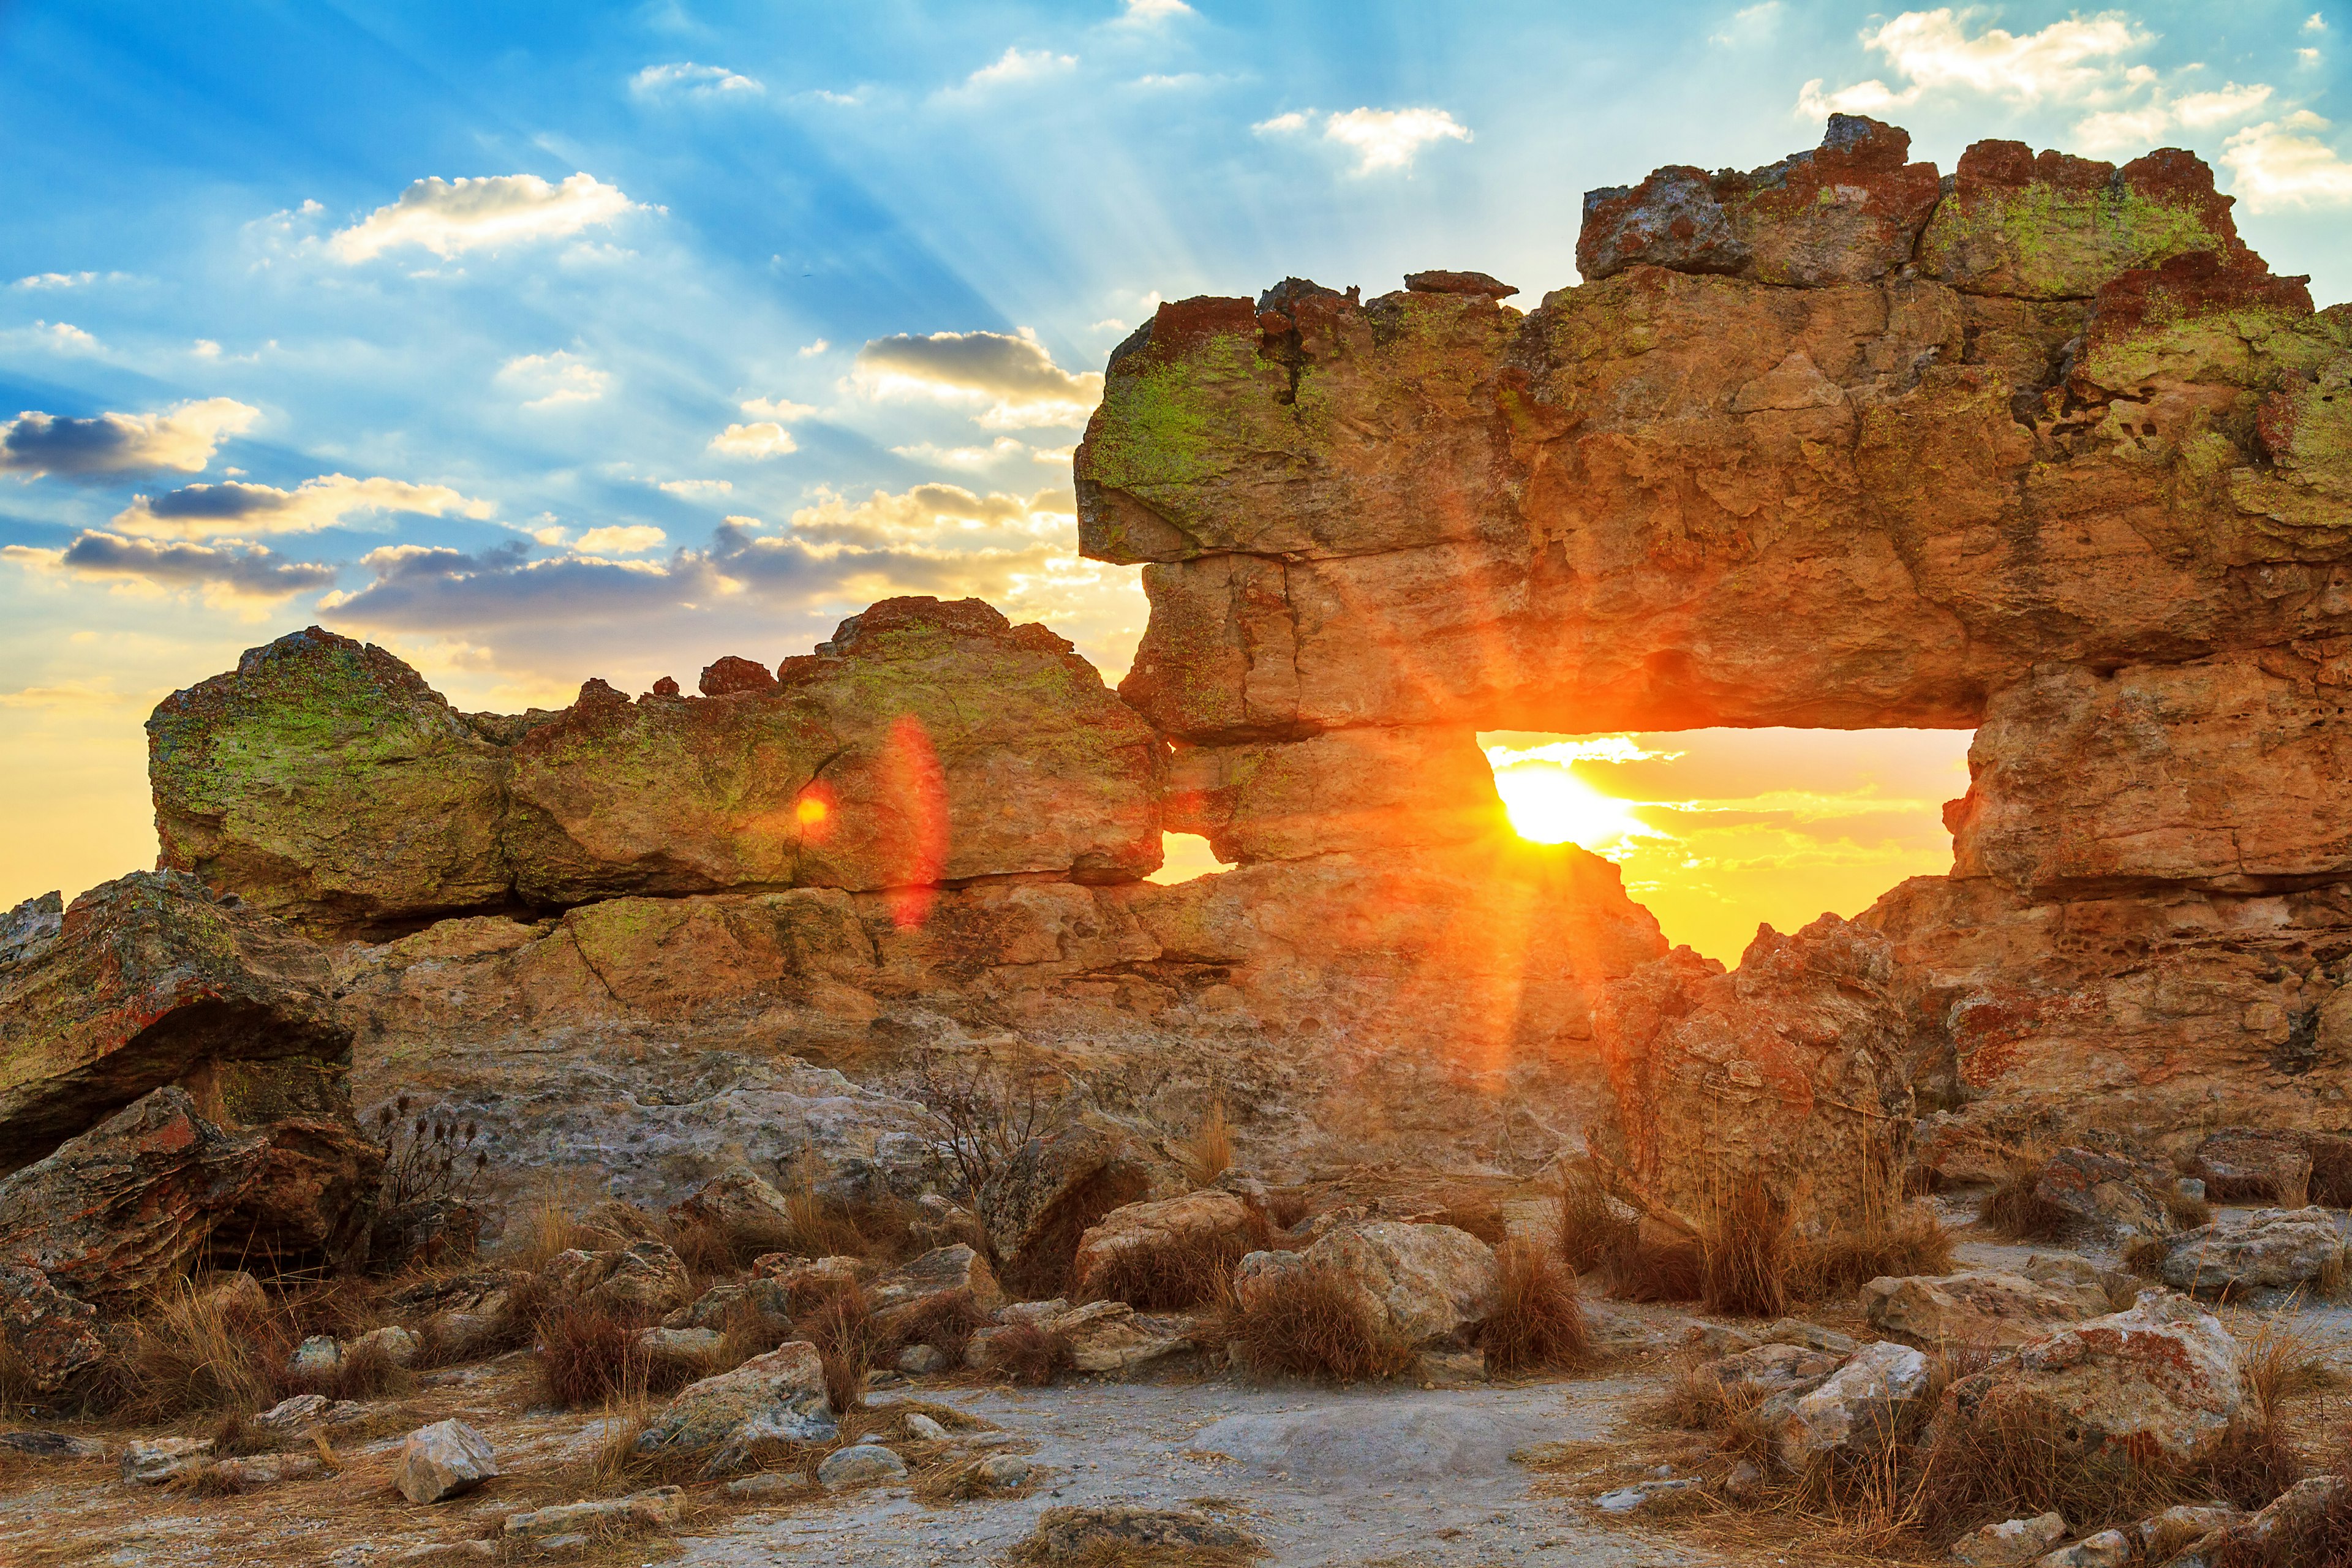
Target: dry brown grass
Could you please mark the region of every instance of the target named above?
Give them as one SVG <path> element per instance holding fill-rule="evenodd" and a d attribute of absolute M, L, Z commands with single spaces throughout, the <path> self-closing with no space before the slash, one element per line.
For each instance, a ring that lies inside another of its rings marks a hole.
<path fill-rule="evenodd" d="M 2183 1230 L 2198 1228 L 2213 1222 L 2213 1210 L 2208 1199 L 2191 1195 L 2174 1190 L 2164 1194 L 2164 1205 L 2175 1228 Z"/>
<path fill-rule="evenodd" d="M 645 1313 L 606 1303 L 574 1299 L 548 1307 L 535 1318 L 538 1350 L 535 1362 L 545 1401 L 565 1408 L 599 1405 L 667 1391 L 719 1369 L 716 1363 L 653 1355 L 637 1339 L 650 1322 Z"/>
<path fill-rule="evenodd" d="M 1571 1168 L 1563 1175 L 1557 1247 L 1566 1266 L 1581 1276 L 1612 1267 L 1635 1246 L 1638 1222 L 1620 1213 L 1591 1173 Z"/>
<path fill-rule="evenodd" d="M 604 1237 L 578 1219 L 578 1195 L 570 1185 L 558 1184 L 540 1190 L 510 1218 L 501 1261 L 517 1269 L 536 1276 L 557 1256 L 568 1250 L 592 1250 L 604 1244 Z"/>
<path fill-rule="evenodd" d="M 2035 1145 L 2024 1145 L 2013 1150 L 2003 1165 L 2001 1176 L 1986 1198 L 1980 1215 L 1983 1223 L 2000 1236 L 2018 1241 L 2055 1242 L 2064 1239 L 2072 1226 L 2074 1215 L 2039 1194 L 2038 1185 L 2050 1159 L 2048 1152 Z"/>
<path fill-rule="evenodd" d="M 1026 1246 L 999 1271 L 1003 1284 L 1017 1299 L 1042 1301 L 1070 1293 L 1076 1249 L 1083 1234 L 1112 1210 L 1143 1199 L 1149 1194 L 1150 1179 L 1141 1169 L 1115 1163 L 1072 1185 L 1038 1221 Z"/>
<path fill-rule="evenodd" d="M 1087 1300 L 1118 1300 L 1145 1310 L 1176 1310 L 1230 1303 L 1234 1269 L 1245 1254 L 1273 1247 L 1272 1230 L 1263 1215 L 1253 1212 L 1243 1234 L 1204 1234 L 1124 1249 L 1108 1257 L 1083 1283 Z"/>
<path fill-rule="evenodd" d="M 950 1366 L 961 1366 L 975 1331 L 994 1322 L 992 1315 L 977 1306 L 969 1296 L 957 1291 L 893 1318 L 882 1338 L 880 1354 L 892 1355 L 913 1345 L 929 1344 L 941 1352 Z"/>
<path fill-rule="evenodd" d="M 1213 1100 L 1179 1152 L 1195 1187 L 1205 1187 L 1232 1166 L 1234 1155 L 1233 1131 L 1222 1097 Z"/>
<path fill-rule="evenodd" d="M 1072 1347 L 1066 1336 L 1032 1323 L 1013 1323 L 987 1342 L 985 1353 L 987 1369 L 1016 1385 L 1037 1387 L 1049 1385 L 1072 1368 Z"/>
<path fill-rule="evenodd" d="M 1569 1369 L 1590 1364 L 1593 1350 L 1574 1274 L 1551 1255 L 1519 1243 L 1506 1243 L 1498 1251 L 1498 1289 L 1496 1307 L 1478 1330 L 1476 1342 L 1490 1371 L 1507 1373 L 1538 1369 Z"/>
<path fill-rule="evenodd" d="M 1074 1553 L 1049 1554 L 1034 1542 L 1024 1543 L 1003 1561 L 1023 1568 L 1247 1568 L 1265 1556 L 1263 1551 L 1245 1548 L 1217 1548 L 1200 1546 L 1151 1546 L 1132 1542 L 1104 1540 L 1091 1542 Z"/>
<path fill-rule="evenodd" d="M 1473 1194 L 1458 1194 L 1449 1198 L 1436 1217 L 1436 1222 L 1465 1231 L 1492 1247 L 1501 1247 L 1511 1239 L 1499 1200 L 1490 1196 Z"/>
<path fill-rule="evenodd" d="M 285 1322 L 273 1314 L 257 1317 L 184 1280 L 164 1293 L 131 1329 L 131 1343 L 111 1370 L 111 1398 L 101 1399 L 131 1421 L 156 1423 L 217 1412 L 256 1412 L 276 1402 L 280 1372 L 294 1343 Z"/>
<path fill-rule="evenodd" d="M 870 1305 L 861 1287 L 849 1285 L 832 1291 L 793 1325 L 793 1337 L 812 1343 L 819 1353 L 828 1395 L 835 1412 L 847 1412 L 863 1407 L 867 1369 L 884 1349 L 885 1338 L 874 1321 Z"/>
<path fill-rule="evenodd" d="M 1750 1179 L 1733 1188 L 1710 1208 L 1700 1232 L 1700 1299 L 1709 1311 L 1731 1315 L 1776 1318 L 1785 1314 L 1790 1302 L 1790 1281 L 1793 1265 L 1794 1215 L 1790 1205 L 1759 1179 Z"/>
<path fill-rule="evenodd" d="M 2312 1133 L 2304 1140 L 2312 1162 L 2307 1191 L 2311 1202 L 2336 1208 L 2352 1207 L 2352 1137 L 2338 1133 Z"/>
<path fill-rule="evenodd" d="M 1954 1239 L 1934 1213 L 1920 1210 L 1865 1224 L 1858 1230 L 1819 1237 L 1799 1237 L 1792 1250 L 1790 1292 L 1797 1300 L 1814 1302 L 1852 1294 L 1871 1279 L 1885 1276 L 1945 1275 L 1954 1268 Z"/>
<path fill-rule="evenodd" d="M 1238 1346 L 1244 1364 L 1259 1374 L 1279 1374 L 1346 1383 L 1394 1377 L 1414 1364 L 1414 1351 L 1373 1320 L 1352 1283 L 1336 1270 L 1310 1266 L 1276 1276 L 1258 1288 L 1233 1313 L 1229 1334 Z"/>

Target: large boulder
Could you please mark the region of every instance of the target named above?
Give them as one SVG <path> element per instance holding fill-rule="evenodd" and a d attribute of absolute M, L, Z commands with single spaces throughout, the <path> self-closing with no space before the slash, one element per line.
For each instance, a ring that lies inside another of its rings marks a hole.
<path fill-rule="evenodd" d="M 2035 1198 L 2073 1216 L 2077 1227 L 2095 1237 L 2118 1243 L 2168 1234 L 2174 1227 L 2162 1193 L 2168 1181 L 2164 1171 L 2113 1153 L 2071 1145 L 2052 1155 L 2035 1181 Z"/>
<path fill-rule="evenodd" d="M 975 1196 L 975 1206 L 1000 1261 L 1004 1280 L 1024 1295 L 1036 1296 L 1065 1291 L 1076 1248 L 1087 1228 L 1104 1214 L 1150 1195 L 1159 1164 L 1143 1139 L 1129 1126 L 1087 1110 L 1029 1139 L 994 1169 Z"/>
<path fill-rule="evenodd" d="M 887 1332 L 935 1314 L 969 1307 L 978 1318 L 992 1312 L 1003 1300 L 1003 1294 L 985 1258 L 967 1244 L 932 1249 L 898 1267 L 877 1276 L 865 1289 L 876 1324 Z"/>
<path fill-rule="evenodd" d="M 2159 1279 L 2174 1289 L 2200 1295 L 2241 1294 L 2252 1290 L 2290 1290 L 2336 1287 L 2345 1276 L 2346 1238 L 2333 1212 L 2315 1205 L 2296 1210 L 2266 1209 L 2242 1215 L 2224 1215 L 2210 1224 L 2168 1237 L 2157 1270 Z"/>
<path fill-rule="evenodd" d="M 425 918 L 525 902 L 567 906 L 624 894 L 682 895 L 747 887 L 919 888 L 973 877 L 1042 873 L 1118 882 L 1158 867 L 1160 742 L 1065 641 L 1038 625 L 1015 626 L 984 603 L 889 599 L 846 621 L 814 655 L 785 659 L 775 679 L 718 681 L 716 696 L 649 695 L 636 702 L 593 679 L 569 709 L 513 718 L 459 714 L 393 655 L 312 627 L 247 653 L 236 670 L 167 699 L 149 722 L 164 862 L 320 932 L 378 933 Z"/>
<path fill-rule="evenodd" d="M 332 976 L 326 954 L 278 921 L 220 903 L 193 877 L 170 870 L 132 874 L 87 891 L 64 910 L 56 932 L 0 968 L 0 1172 L 24 1166 L 152 1089 L 201 1079 L 213 1119 L 262 1125 L 291 1118 L 349 1122 L 344 1075 L 350 1059 L 351 1030 L 335 1014 Z"/>
<path fill-rule="evenodd" d="M 1981 1372 L 1951 1384 L 1937 1419 L 1992 1426 L 1998 1431 L 2038 1433 L 2060 1442 L 2070 1455 L 2089 1456 L 2109 1451 L 2186 1465 L 2211 1457 L 2245 1405 L 2244 1357 L 2241 1346 L 2218 1320 L 2183 1298 L 2150 1291 L 2130 1310 L 2070 1326 Z"/>
<path fill-rule="evenodd" d="M 156 1089 L 46 1157 L 0 1180 L 0 1257 L 41 1270 L 57 1287 L 107 1311 L 131 1305 L 159 1285 L 187 1273 L 222 1224 L 254 1193 L 268 1164 L 268 1139 L 263 1132 L 226 1131 L 202 1116 L 185 1089 Z"/>
<path fill-rule="evenodd" d="M 1735 973 L 1684 949 L 1611 985 L 1595 1017 L 1596 1036 L 1614 1095 L 1613 1115 L 1595 1143 L 1652 1203 L 1696 1221 L 1742 1183 L 1756 1181 L 1790 1200 L 1807 1228 L 1832 1227 L 1899 1206 L 1894 1186 L 1911 1120 L 1912 1090 L 1906 1067 L 1910 1029 L 1892 990 L 1894 962 L 1884 937 L 1832 915 L 1825 915 L 1791 937 L 1762 927 Z"/>
<path fill-rule="evenodd" d="M 667 1244 L 651 1239 L 630 1243 L 627 1247 L 596 1251 L 566 1250 L 547 1262 L 541 1276 L 551 1295 L 558 1300 L 573 1300 L 641 1318 L 657 1318 L 692 1300 L 691 1279 L 681 1258 Z"/>
<path fill-rule="evenodd" d="M 1182 1255 L 1233 1262 L 1265 1241 L 1267 1225 L 1262 1214 L 1232 1193 L 1208 1188 L 1158 1201 L 1125 1205 L 1106 1215 L 1081 1236 L 1072 1272 L 1072 1286 L 1081 1298 L 1106 1292 L 1108 1285 L 1132 1274 L 1152 1258 Z"/>
<path fill-rule="evenodd" d="M 1807 1393 L 1781 1394 L 1768 1406 L 1777 1456 L 1784 1467 L 1798 1471 L 1832 1455 L 1880 1453 L 1891 1447 L 1906 1424 L 1907 1414 L 1927 1391 L 1930 1374 L 1927 1357 L 1916 1349 L 1889 1342 L 1879 1342 L 1859 1348 L 1836 1372 Z"/>
<path fill-rule="evenodd" d="M 795 1218 L 786 1197 L 749 1165 L 738 1163 L 722 1172 L 669 1210 L 672 1219 L 712 1226 L 724 1233 L 742 1237 L 790 1235 Z"/>
<path fill-rule="evenodd" d="M 2060 1326 L 2105 1315 L 2111 1310 L 2107 1291 L 2098 1281 L 2036 1280 L 2000 1271 L 1971 1271 L 1945 1277 L 1876 1278 L 1862 1292 L 1871 1326 L 1883 1333 L 1928 1348 L 1982 1345 L 2014 1348 L 2043 1339 Z"/>
<path fill-rule="evenodd" d="M 2305 1194 L 2314 1168 L 2313 1155 L 2304 1138 L 2290 1132 L 2239 1128 L 2219 1130 L 2207 1135 L 2195 1151 L 2191 1170 L 2205 1184 L 2208 1198 L 2222 1203 L 2292 1204 L 2294 1194 Z"/>
<path fill-rule="evenodd" d="M 1345 1225 L 1328 1232 L 1300 1255 L 1304 1268 L 1326 1269 L 1351 1285 L 1375 1327 L 1413 1346 L 1457 1337 L 1492 1313 L 1501 1277 L 1494 1250 L 1476 1237 L 1448 1225 L 1372 1221 Z"/>

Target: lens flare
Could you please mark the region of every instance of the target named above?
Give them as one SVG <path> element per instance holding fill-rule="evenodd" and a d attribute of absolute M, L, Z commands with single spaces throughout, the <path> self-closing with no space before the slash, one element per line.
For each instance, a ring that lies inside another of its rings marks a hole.
<path fill-rule="evenodd" d="M 1630 839 L 1658 835 L 1635 815 L 1631 803 L 1601 794 L 1558 762 L 1529 760 L 1497 767 L 1495 773 L 1496 785 L 1514 829 L 1524 838 L 1542 844 L 1573 843 L 1594 852 L 1621 848 Z"/>

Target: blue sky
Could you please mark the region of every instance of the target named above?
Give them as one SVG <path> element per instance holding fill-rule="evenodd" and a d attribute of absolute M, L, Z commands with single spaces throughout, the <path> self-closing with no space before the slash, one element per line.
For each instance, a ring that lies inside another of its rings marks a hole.
<path fill-rule="evenodd" d="M 1813 142 L 1831 107 L 1859 108 L 1911 128 L 1916 153 L 1948 168 L 1969 140 L 2001 135 L 2120 160 L 2169 143 L 2213 160 L 2249 238 L 2281 271 L 2309 271 L 2322 303 L 2352 296 L 2352 117 L 2337 89 L 2352 9 L 2329 3 L 1878 10 L 1845 4 L 1570 5 L 1089 0 L 1074 5 L 0 5 L 0 901 L 110 876 L 152 858 L 140 722 L 156 698 L 310 620 L 394 647 L 465 707 L 560 704 L 590 674 L 635 690 L 735 652 L 773 663 L 886 593 L 976 594 L 1060 629 L 1116 677 L 1143 621 L 1136 573 L 1077 561 L 1067 461 L 1108 350 L 1163 297 L 1253 293 L 1289 273 L 1380 293 L 1423 267 L 1481 268 L 1539 293 L 1570 283 L 1581 193 L 1673 161 L 1751 167 Z"/>

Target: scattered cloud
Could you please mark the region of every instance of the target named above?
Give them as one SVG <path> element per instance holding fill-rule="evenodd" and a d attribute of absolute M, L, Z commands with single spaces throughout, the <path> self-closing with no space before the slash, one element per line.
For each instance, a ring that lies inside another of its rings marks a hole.
<path fill-rule="evenodd" d="M 577 547 L 580 552 L 591 555 L 635 553 L 656 548 L 666 542 L 667 536 L 662 529 L 649 525 L 600 526 L 581 535 Z"/>
<path fill-rule="evenodd" d="M 1135 79 L 1135 85 L 1150 88 L 1181 88 L 1200 84 L 1207 79 L 1199 72 L 1185 72 L 1171 74 L 1147 74 Z"/>
<path fill-rule="evenodd" d="M 2322 13 L 2315 12 L 2302 24 L 2302 31 L 2315 34 L 2326 33 L 2328 29 L 2328 26 Z"/>
<path fill-rule="evenodd" d="M 79 355 L 100 353 L 103 345 L 94 335 L 68 322 L 37 320 L 28 327 L 15 330 L 3 335 L 26 342 L 29 346 L 52 353 Z"/>
<path fill-rule="evenodd" d="M 813 357 L 825 353 L 831 346 L 828 340 L 820 338 L 812 342 L 803 346 L 797 351 L 800 357 Z"/>
<path fill-rule="evenodd" d="M 739 406 L 743 413 L 786 423 L 815 414 L 817 410 L 813 406 L 781 398 L 772 399 L 757 397 L 741 402 Z"/>
<path fill-rule="evenodd" d="M 709 442 L 708 449 L 727 456 L 746 458 L 764 458 L 787 455 L 797 450 L 795 439 L 781 425 L 772 421 L 730 424 Z"/>
<path fill-rule="evenodd" d="M 1124 0 L 1125 9 L 1118 22 L 1144 26 L 1154 26 L 1181 16 L 1195 15 L 1193 8 L 1183 0 Z"/>
<path fill-rule="evenodd" d="M 1009 47 L 1003 57 L 991 64 L 976 70 L 967 79 L 966 87 L 982 89 L 1036 79 L 1073 68 L 1077 63 L 1076 56 L 1056 55 L 1049 50 L 1024 51 Z"/>
<path fill-rule="evenodd" d="M 1025 456 L 1032 450 L 1026 444 L 1010 437 L 1000 437 L 988 447 L 943 447 L 932 443 L 895 447 L 890 449 L 897 455 L 917 461 L 965 469 L 978 468 L 996 462 Z"/>
<path fill-rule="evenodd" d="M 168 468 L 194 473 L 205 468 L 223 438 L 247 431 L 259 415 L 259 409 L 224 396 L 182 404 L 162 414 L 133 415 L 108 412 L 88 418 L 62 417 L 30 410 L 0 424 L 0 470 L 32 478 L 47 475 L 90 480 Z"/>
<path fill-rule="evenodd" d="M 694 479 L 656 482 L 656 488 L 666 492 L 687 497 L 730 494 L 734 487 L 731 481 L 721 479 Z"/>
<path fill-rule="evenodd" d="M 1032 330 L 1024 326 L 1013 335 L 983 331 L 898 335 L 867 341 L 856 356 L 855 374 L 861 386 L 874 395 L 923 395 L 947 401 L 986 405 L 974 416 L 984 427 L 1003 429 L 1082 425 L 1102 396 L 1103 378 L 1099 373 L 1071 374 L 1056 366 Z"/>
<path fill-rule="evenodd" d="M 331 585 L 338 569 L 329 564 L 286 562 L 262 545 L 229 541 L 219 546 L 127 537 L 101 531 L 85 530 L 61 551 L 42 551 L 16 545 L 0 549 L 0 555 L 35 567 L 82 577 L 173 590 L 201 589 L 226 598 L 271 601 Z"/>
<path fill-rule="evenodd" d="M 116 271 L 101 273 L 90 269 L 71 273 L 49 272 L 29 275 L 15 280 L 11 287 L 26 289 L 66 289 L 86 286 L 101 280 L 110 282 L 128 280 L 132 275 Z"/>
<path fill-rule="evenodd" d="M 2336 206 L 2352 204 L 2352 164 L 2319 134 L 2330 129 L 2330 122 L 2309 110 L 2297 110 L 2284 118 L 2243 129 L 2229 137 L 2220 158 L 2233 173 L 2232 188 L 2252 212 L 2263 213 L 2289 207 Z"/>
<path fill-rule="evenodd" d="M 339 524 L 354 512 L 375 511 L 486 519 L 496 510 L 490 502 L 469 499 L 446 486 L 413 484 L 384 478 L 356 479 L 337 473 L 310 479 L 290 490 L 237 481 L 193 485 L 152 498 L 141 494 L 110 522 L 120 533 L 144 538 L 205 539 L 314 531 Z"/>
<path fill-rule="evenodd" d="M 613 381 L 610 374 L 563 350 L 549 353 L 522 355 L 507 362 L 497 374 L 497 381 L 525 395 L 524 408 L 546 408 L 602 399 Z"/>
<path fill-rule="evenodd" d="M 1721 29 L 1710 36 L 1710 41 L 1720 46 L 1750 43 L 1769 31 L 1780 19 L 1785 8 L 1780 0 L 1764 0 L 1759 4 L 1750 5 L 1738 11 Z"/>
<path fill-rule="evenodd" d="M 700 99 L 727 95 L 748 97 L 764 93 L 763 84 L 754 79 L 719 67 L 687 62 L 673 62 L 646 67 L 631 79 L 632 91 L 642 97 L 682 94 Z"/>
<path fill-rule="evenodd" d="M 328 242 L 332 253 L 347 263 L 364 261 L 399 246 L 418 246 L 445 259 L 472 249 L 570 236 L 592 226 L 610 223 L 636 207 L 619 189 L 580 172 L 555 184 L 532 174 L 421 179 L 411 184 L 394 203 L 378 208 L 358 224 L 335 233 Z"/>
<path fill-rule="evenodd" d="M 1471 131 L 1455 121 L 1447 110 L 1426 108 L 1383 110 L 1360 107 L 1348 111 L 1328 113 L 1323 120 L 1323 139 L 1349 148 L 1358 158 L 1353 173 L 1361 175 L 1391 169 L 1410 169 L 1420 150 L 1434 142 L 1448 140 L 1467 142 L 1475 139 Z M 1308 129 L 1314 111 L 1290 111 L 1254 124 L 1253 131 L 1261 135 L 1291 135 Z"/>

